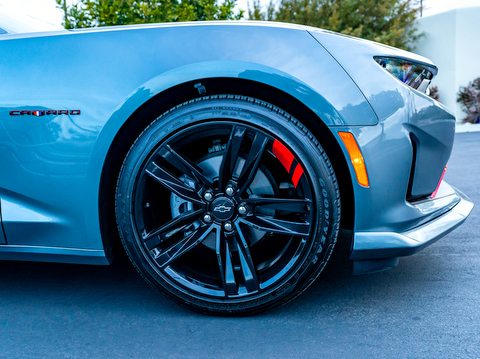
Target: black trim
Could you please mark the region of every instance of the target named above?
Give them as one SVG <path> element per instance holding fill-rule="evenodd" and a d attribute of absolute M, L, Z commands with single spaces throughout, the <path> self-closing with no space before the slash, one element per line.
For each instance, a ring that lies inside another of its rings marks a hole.
<path fill-rule="evenodd" d="M 3 225 L 2 213 L 1 208 L 1 200 L 0 203 L 0 226 L 1 232 L 0 234 L 3 233 L 3 241 L 4 242 L 0 241 L 0 244 L 7 244 L 6 235 Z M 1 236 L 0 238 L 1 240 Z"/>
<path fill-rule="evenodd" d="M 412 190 L 414 177 L 415 173 L 416 159 L 417 157 L 418 139 L 413 133 L 409 134 L 412 146 L 413 153 L 412 154 L 412 162 L 409 180 L 406 199 L 408 200 L 406 201 L 413 201 L 420 198 L 422 197 L 416 197 L 412 196 Z"/>

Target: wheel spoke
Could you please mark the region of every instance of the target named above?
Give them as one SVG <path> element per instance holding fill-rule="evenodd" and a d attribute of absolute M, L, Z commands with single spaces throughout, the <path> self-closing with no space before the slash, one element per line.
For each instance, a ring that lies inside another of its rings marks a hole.
<path fill-rule="evenodd" d="M 186 157 L 168 145 L 163 146 L 158 153 L 159 155 L 176 168 L 183 173 L 195 178 L 199 182 L 203 185 L 209 187 L 210 189 L 214 187 L 211 180 L 205 177 L 201 169 L 192 162 Z"/>
<path fill-rule="evenodd" d="M 218 226 L 216 234 L 216 252 L 220 273 L 222 285 L 227 297 L 238 295 L 239 290 L 236 277 L 242 279 L 248 292 L 251 293 L 259 290 L 260 286 L 257 278 L 256 269 L 251 256 L 247 243 L 239 226 L 237 224 L 237 233 L 234 237 L 226 238 Z"/>
<path fill-rule="evenodd" d="M 154 258 L 160 268 L 164 268 L 202 242 L 206 237 L 215 227 L 213 225 L 209 226 L 203 226 L 199 227 L 196 231 L 183 238 L 162 252 Z"/>
<path fill-rule="evenodd" d="M 254 228 L 268 232 L 276 233 L 295 236 L 309 236 L 310 225 L 309 223 L 301 222 L 297 222 L 277 219 L 269 216 L 258 216 L 249 216 L 241 219 L 241 223 L 242 222 Z"/>
<path fill-rule="evenodd" d="M 278 118 L 278 113 L 269 118 L 264 111 L 254 112 L 260 104 L 253 103 L 248 111 L 253 117 L 252 121 L 232 113 L 227 118 L 192 102 L 194 112 L 202 114 L 188 123 L 170 123 L 157 122 L 140 137 L 125 160 L 131 170 L 121 172 L 116 199 L 123 198 L 116 212 L 120 223 L 132 223 L 129 228 L 118 227 L 125 239 L 125 245 L 142 271 L 155 271 L 154 284 L 170 296 L 182 295 L 178 300 L 196 308 L 201 301 L 203 309 L 225 313 L 242 313 L 242 304 L 248 308 L 243 310 L 248 313 L 271 307 L 288 297 L 272 295 L 296 280 L 296 276 L 304 277 L 303 272 L 317 241 L 324 240 L 313 235 L 319 227 L 315 204 L 319 195 L 310 180 L 301 182 L 294 188 L 301 169 L 306 171 L 306 178 L 316 174 L 310 171 L 324 158 L 316 153 L 295 152 L 295 144 L 305 140 L 281 126 L 273 130 L 271 126 Z M 215 97 L 210 104 L 215 107 L 225 99 Z M 227 102 L 233 109 L 236 102 L 244 101 L 244 97 Z M 290 175 L 282 174 L 283 167 L 292 167 Z M 276 138 L 285 140 L 280 148 L 274 143 Z M 243 106 L 251 105 L 248 99 Z"/>
<path fill-rule="evenodd" d="M 240 259 L 240 264 L 246 287 L 248 292 L 253 292 L 258 291 L 260 287 L 259 284 L 256 273 L 256 268 L 254 264 L 246 241 L 242 231 L 240 227 L 237 222 L 236 226 L 237 230 L 237 236 L 236 234 L 238 252 Z"/>
<path fill-rule="evenodd" d="M 183 213 L 175 218 L 174 218 L 159 228 L 143 236 L 143 241 L 146 242 L 150 240 L 155 237 L 159 236 L 163 237 L 160 240 L 156 241 L 157 245 L 161 243 L 165 240 L 169 238 L 180 231 L 189 226 L 196 220 L 197 220 L 204 211 L 203 209 L 197 209 L 199 210 L 194 210 Z"/>
<path fill-rule="evenodd" d="M 145 170 L 146 173 L 169 190 L 173 192 L 181 198 L 187 201 L 203 205 L 203 202 L 200 197 L 198 193 L 192 188 L 188 186 L 173 175 L 165 169 L 159 166 L 154 162 L 152 161 Z"/>
<path fill-rule="evenodd" d="M 216 232 L 216 252 L 220 273 L 223 288 L 227 297 L 229 296 L 238 294 L 238 290 L 236 281 L 234 273 L 234 268 L 232 262 L 231 254 L 229 245 L 219 226 L 218 225 Z"/>
<path fill-rule="evenodd" d="M 234 126 L 231 132 L 222 161 L 220 168 L 219 179 L 219 187 L 224 188 L 231 179 L 234 171 L 241 148 L 246 132 L 245 127 L 239 126 Z"/>
<path fill-rule="evenodd" d="M 238 194 L 242 194 L 249 186 L 253 180 L 255 176 L 262 156 L 264 152 L 268 142 L 268 138 L 265 134 L 257 133 L 254 138 L 247 158 L 243 166 L 241 174 L 238 179 Z"/>
<path fill-rule="evenodd" d="M 289 212 L 296 213 L 310 213 L 310 208 L 311 200 L 307 199 L 285 198 L 267 197 L 263 197 L 259 198 L 253 198 L 243 199 L 242 201 L 246 203 L 247 205 L 255 207 L 259 207 L 267 209 L 271 209 Z"/>

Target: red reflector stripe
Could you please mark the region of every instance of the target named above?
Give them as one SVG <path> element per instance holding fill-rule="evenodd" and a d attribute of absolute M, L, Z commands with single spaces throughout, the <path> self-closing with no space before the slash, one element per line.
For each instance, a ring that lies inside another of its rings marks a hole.
<path fill-rule="evenodd" d="M 294 173 L 292 177 L 292 181 L 296 189 L 298 183 L 300 179 L 300 178 L 304 172 L 304 171 L 300 164 L 297 164 L 296 168 L 295 169 Z"/>
<path fill-rule="evenodd" d="M 447 167 L 446 165 L 442 174 L 439 182 L 435 191 L 432 193 L 431 198 L 432 199 L 434 199 L 437 194 L 438 191 L 442 181 L 443 181 L 444 176 L 447 169 Z"/>
<path fill-rule="evenodd" d="M 279 141 L 278 140 L 274 140 L 273 147 L 273 153 L 278 160 L 282 163 L 287 172 L 290 172 L 290 170 L 294 157 L 292 153 Z"/>

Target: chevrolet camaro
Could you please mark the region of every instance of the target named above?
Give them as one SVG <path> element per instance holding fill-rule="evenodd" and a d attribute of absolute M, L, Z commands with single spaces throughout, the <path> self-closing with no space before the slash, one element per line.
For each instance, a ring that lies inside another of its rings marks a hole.
<path fill-rule="evenodd" d="M 322 271 L 335 248 L 338 237 L 348 242 L 354 273 L 369 273 L 395 267 L 399 257 L 415 253 L 463 223 L 474 205 L 461 193 L 442 180 L 454 141 L 455 121 L 453 113 L 427 95 L 428 87 L 438 68 L 428 59 L 402 50 L 314 28 L 267 22 L 205 22 L 143 25 L 73 30 L 35 28 L 31 21 L 24 31 L 21 22 L 2 15 L 0 19 L 0 214 L 0 259 L 108 265 L 119 242 L 142 277 L 160 292 L 181 305 L 205 313 L 221 315 L 245 315 L 258 313 L 286 303 L 304 291 Z"/>

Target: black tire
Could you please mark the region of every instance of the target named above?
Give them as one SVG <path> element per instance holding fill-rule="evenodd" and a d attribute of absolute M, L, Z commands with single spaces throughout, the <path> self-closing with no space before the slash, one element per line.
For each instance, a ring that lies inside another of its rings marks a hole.
<path fill-rule="evenodd" d="M 133 263 L 143 277 L 156 289 L 179 304 L 200 312 L 217 315 L 248 315 L 265 311 L 285 303 L 303 292 L 321 272 L 333 251 L 340 221 L 340 196 L 333 167 L 318 141 L 300 122 L 280 109 L 268 103 L 244 96 L 216 95 L 196 99 L 176 106 L 151 123 L 135 141 L 125 159 L 120 172 L 116 192 L 116 218 L 123 244 Z"/>

